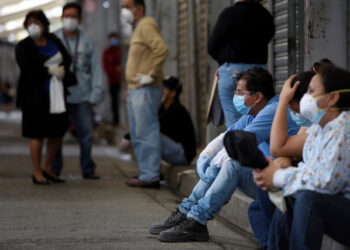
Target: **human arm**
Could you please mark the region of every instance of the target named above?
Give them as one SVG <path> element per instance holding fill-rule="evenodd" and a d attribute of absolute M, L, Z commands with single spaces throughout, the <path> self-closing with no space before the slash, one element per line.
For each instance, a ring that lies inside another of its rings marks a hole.
<path fill-rule="evenodd" d="M 297 75 L 292 75 L 285 83 L 281 92 L 279 99 L 279 103 L 273 121 L 271 129 L 270 140 L 270 151 L 271 155 L 275 157 L 284 156 L 296 156 L 301 157 L 304 143 L 308 135 L 306 132 L 293 136 L 289 137 L 288 132 L 287 120 L 288 114 L 288 106 L 294 95 L 296 90 L 300 83 L 301 82 L 297 82 L 292 88 L 291 84 L 294 79 Z"/>
<path fill-rule="evenodd" d="M 23 40 L 16 46 L 15 51 L 15 57 L 18 65 L 21 71 L 24 75 L 30 74 L 36 76 L 43 75 L 47 75 L 48 73 L 48 68 L 44 66 L 44 61 L 40 62 L 36 60 L 37 58 L 34 53 L 35 53 L 34 47 L 30 45 L 29 41 L 25 40 Z M 34 81 L 33 84 L 35 83 Z"/>
<path fill-rule="evenodd" d="M 168 53 L 168 49 L 163 39 L 160 35 L 159 30 L 155 23 L 146 23 L 142 28 L 142 36 L 147 46 L 151 49 L 152 53 L 151 52 L 152 58 L 152 68 L 150 72 L 147 74 L 153 78 L 154 78 L 160 75 L 161 75 L 162 70 L 162 66 L 167 57 Z"/>
<path fill-rule="evenodd" d="M 97 104 L 100 100 L 102 96 L 102 72 L 100 64 L 100 60 L 98 58 L 96 49 L 91 39 L 90 42 L 91 52 L 90 65 L 91 85 L 91 93 L 89 99 L 90 104 L 95 105 L 93 104 Z"/>
<path fill-rule="evenodd" d="M 322 139 L 314 142 L 308 140 L 305 146 L 308 153 L 305 162 L 300 163 L 298 168 L 289 167 L 284 169 L 276 169 L 275 164 L 269 164 L 268 169 L 254 172 L 254 179 L 258 185 L 266 190 L 272 187 L 278 187 L 282 188 L 285 196 L 294 194 L 301 190 L 310 190 L 322 193 L 331 194 L 335 194 L 344 191 L 348 184 L 350 173 L 349 163 L 350 161 L 350 145 L 349 140 L 344 138 L 349 138 L 350 133 L 345 134 L 333 128 L 326 136 L 322 133 Z M 315 130 L 313 141 L 321 130 Z"/>

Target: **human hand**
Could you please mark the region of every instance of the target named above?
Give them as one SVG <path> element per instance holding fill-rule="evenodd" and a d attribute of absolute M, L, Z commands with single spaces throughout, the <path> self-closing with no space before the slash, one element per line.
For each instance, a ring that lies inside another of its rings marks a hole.
<path fill-rule="evenodd" d="M 64 66 L 49 66 L 48 69 L 48 73 L 56 77 L 57 79 L 62 80 L 63 80 L 63 79 L 65 75 L 65 71 Z"/>
<path fill-rule="evenodd" d="M 266 191 L 270 189 L 274 188 L 273 181 L 273 177 L 275 172 L 278 168 L 274 162 L 271 158 L 268 158 L 269 165 L 264 169 L 263 170 L 259 169 L 254 169 L 253 172 L 253 178 L 256 184 L 262 189 Z"/>
<path fill-rule="evenodd" d="M 288 157 L 278 157 L 278 158 L 274 160 L 274 164 L 275 164 L 277 168 L 286 168 L 292 166 L 292 159 Z"/>
<path fill-rule="evenodd" d="M 290 76 L 286 82 L 284 84 L 279 97 L 279 101 L 288 104 L 292 99 L 295 93 L 297 88 L 300 84 L 299 80 L 292 88 L 291 85 L 291 84 L 293 81 L 297 76 L 295 73 L 294 75 Z"/>
<path fill-rule="evenodd" d="M 207 178 L 205 174 L 208 167 L 209 167 L 211 160 L 211 158 L 204 156 L 199 156 L 198 160 L 197 161 L 197 172 L 201 180 L 206 181 L 207 181 Z"/>
<path fill-rule="evenodd" d="M 137 78 L 138 84 L 143 85 L 152 84 L 154 82 L 154 78 L 150 75 L 145 74 L 137 73 L 136 78 Z"/>
<path fill-rule="evenodd" d="M 214 78 L 217 77 L 219 77 L 219 67 L 215 72 L 214 74 Z"/>

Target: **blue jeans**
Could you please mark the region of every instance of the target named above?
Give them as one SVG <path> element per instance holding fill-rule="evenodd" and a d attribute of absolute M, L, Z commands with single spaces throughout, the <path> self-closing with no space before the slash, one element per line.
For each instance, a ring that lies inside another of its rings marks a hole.
<path fill-rule="evenodd" d="M 261 207 L 261 205 L 259 201 L 258 200 L 254 200 L 250 205 L 248 211 L 248 217 L 254 234 L 257 239 L 262 246 L 265 247 L 268 245 L 268 234 L 270 226 L 270 220 L 266 216 Z"/>
<path fill-rule="evenodd" d="M 85 102 L 77 104 L 67 104 L 67 108 L 68 114 L 76 128 L 77 138 L 79 143 L 80 149 L 80 165 L 82 173 L 86 174 L 95 172 L 96 165 L 92 159 L 91 155 L 92 151 L 93 125 L 93 114 L 91 106 L 88 102 Z M 60 174 L 63 168 L 63 164 L 62 149 L 60 149 L 57 157 L 55 161 L 53 170 L 56 173 Z"/>
<path fill-rule="evenodd" d="M 350 222 L 350 199 L 345 198 L 343 194 L 333 195 L 323 194 L 306 190 L 298 193 L 295 201 L 289 209 L 294 211 L 283 214 L 276 209 L 271 226 L 269 245 L 269 249 L 287 249 L 285 242 L 289 242 L 289 249 L 321 249 L 323 234 L 325 233 L 337 241 L 347 246 L 350 246 L 350 232 L 349 228 Z"/>
<path fill-rule="evenodd" d="M 181 165 L 185 165 L 188 164 L 188 160 L 186 158 L 185 152 L 183 147 L 181 143 L 177 142 L 176 142 L 167 136 L 161 133 L 160 135 L 161 141 L 161 159 L 173 166 Z"/>
<path fill-rule="evenodd" d="M 160 131 L 158 117 L 158 111 L 163 93 L 163 87 L 142 87 L 140 88 L 129 89 L 129 93 L 127 105 L 130 131 L 130 136 L 135 152 L 138 164 L 139 172 L 139 179 L 143 181 L 150 182 L 158 181 L 159 179 L 161 153 L 160 142 Z"/>
<path fill-rule="evenodd" d="M 236 90 L 237 85 L 236 74 L 247 70 L 255 67 L 259 67 L 267 69 L 267 66 L 262 64 L 256 64 L 234 63 L 228 63 L 226 62 L 219 67 L 218 91 L 222 108 L 224 113 L 225 119 L 225 124 L 227 129 L 238 120 L 242 116 L 235 108 L 233 104 L 234 91 Z"/>
<path fill-rule="evenodd" d="M 268 192 L 264 191 L 257 186 L 257 200 L 253 201 L 250 205 L 248 211 L 248 215 L 251 226 L 255 236 L 263 247 L 268 246 L 268 241 L 270 224 L 274 214 L 276 206 L 269 200 Z"/>
<path fill-rule="evenodd" d="M 252 198 L 256 198 L 256 186 L 253 180 L 251 168 L 242 167 L 237 161 L 228 161 L 222 165 L 216 177 L 212 177 L 216 174 L 211 168 L 216 168 L 213 164 L 206 172 L 207 176 L 211 176 L 208 183 L 201 180 L 199 181 L 189 197 L 190 198 L 185 198 L 179 208 L 180 212 L 187 214 L 187 217 L 193 218 L 204 225 L 210 220 L 214 218 L 214 214 L 218 212 L 222 207 L 231 197 L 234 192 L 237 188 Z"/>

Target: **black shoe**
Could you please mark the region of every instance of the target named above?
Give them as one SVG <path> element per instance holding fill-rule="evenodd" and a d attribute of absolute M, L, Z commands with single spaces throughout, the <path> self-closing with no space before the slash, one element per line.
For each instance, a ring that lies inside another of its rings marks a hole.
<path fill-rule="evenodd" d="M 47 179 L 43 180 L 40 180 L 40 181 L 36 179 L 34 175 L 32 175 L 32 178 L 33 184 L 44 185 L 49 185 L 50 184 L 48 180 Z"/>
<path fill-rule="evenodd" d="M 208 241 L 209 237 L 207 226 L 202 224 L 191 218 L 187 218 L 179 224 L 177 225 L 173 228 L 166 231 L 161 232 L 159 236 L 158 237 L 159 240 L 165 242 L 177 242 L 200 241 Z"/>
<path fill-rule="evenodd" d="M 45 178 L 55 183 L 63 183 L 66 181 L 63 179 L 59 178 L 55 178 L 53 177 L 45 171 L 43 169 L 42 172 Z"/>
<path fill-rule="evenodd" d="M 186 214 L 182 213 L 178 210 L 177 210 L 164 221 L 164 223 L 160 224 L 155 224 L 151 225 L 150 229 L 150 233 L 155 235 L 159 235 L 162 231 L 165 231 L 172 228 L 180 223 L 186 219 Z"/>
<path fill-rule="evenodd" d="M 148 182 L 137 179 L 132 178 L 132 179 L 127 180 L 125 183 L 131 187 L 148 188 L 158 189 L 160 188 L 160 184 L 159 181 L 152 182 Z"/>
<path fill-rule="evenodd" d="M 97 180 L 100 178 L 99 176 L 94 173 L 96 172 L 89 172 L 91 173 L 83 174 L 84 179 L 88 179 Z"/>

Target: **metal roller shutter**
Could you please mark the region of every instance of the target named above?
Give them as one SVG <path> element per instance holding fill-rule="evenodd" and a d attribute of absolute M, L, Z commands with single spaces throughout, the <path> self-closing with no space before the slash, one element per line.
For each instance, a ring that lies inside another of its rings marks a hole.
<path fill-rule="evenodd" d="M 206 108 L 207 110 L 206 99 L 207 92 L 206 88 L 208 79 L 208 70 L 207 51 L 208 29 L 208 5 L 207 0 L 196 0 L 195 4 L 196 16 L 195 24 L 196 30 L 196 49 L 197 73 L 197 82 L 198 104 L 198 117 L 199 125 L 198 129 L 199 139 L 198 143 L 201 145 L 205 143 L 206 129 Z"/>
<path fill-rule="evenodd" d="M 304 38 L 303 40 L 304 32 L 304 1 L 300 0 L 271 0 L 273 4 L 270 4 L 274 18 L 276 27 L 276 33 L 273 40 L 272 53 L 269 54 L 273 57 L 272 70 L 274 74 L 276 91 L 279 92 L 285 81 L 290 75 L 304 70 Z"/>
<path fill-rule="evenodd" d="M 276 31 L 275 36 L 273 40 L 273 71 L 275 79 L 276 89 L 278 92 L 281 87 L 288 76 L 288 0 L 274 0 L 273 5 L 273 14 L 276 27 Z"/>
<path fill-rule="evenodd" d="M 186 91 L 187 87 L 185 84 L 191 82 L 190 75 L 190 56 L 189 35 L 189 14 L 188 16 L 189 0 L 179 0 L 178 3 L 178 75 L 180 82 L 184 84 L 184 88 L 182 96 L 182 100 L 185 106 L 189 107 L 189 91 Z"/>
<path fill-rule="evenodd" d="M 348 57 L 347 62 L 347 68 L 350 72 L 350 4 L 348 1 L 347 3 L 348 14 L 347 17 L 347 59 Z"/>

